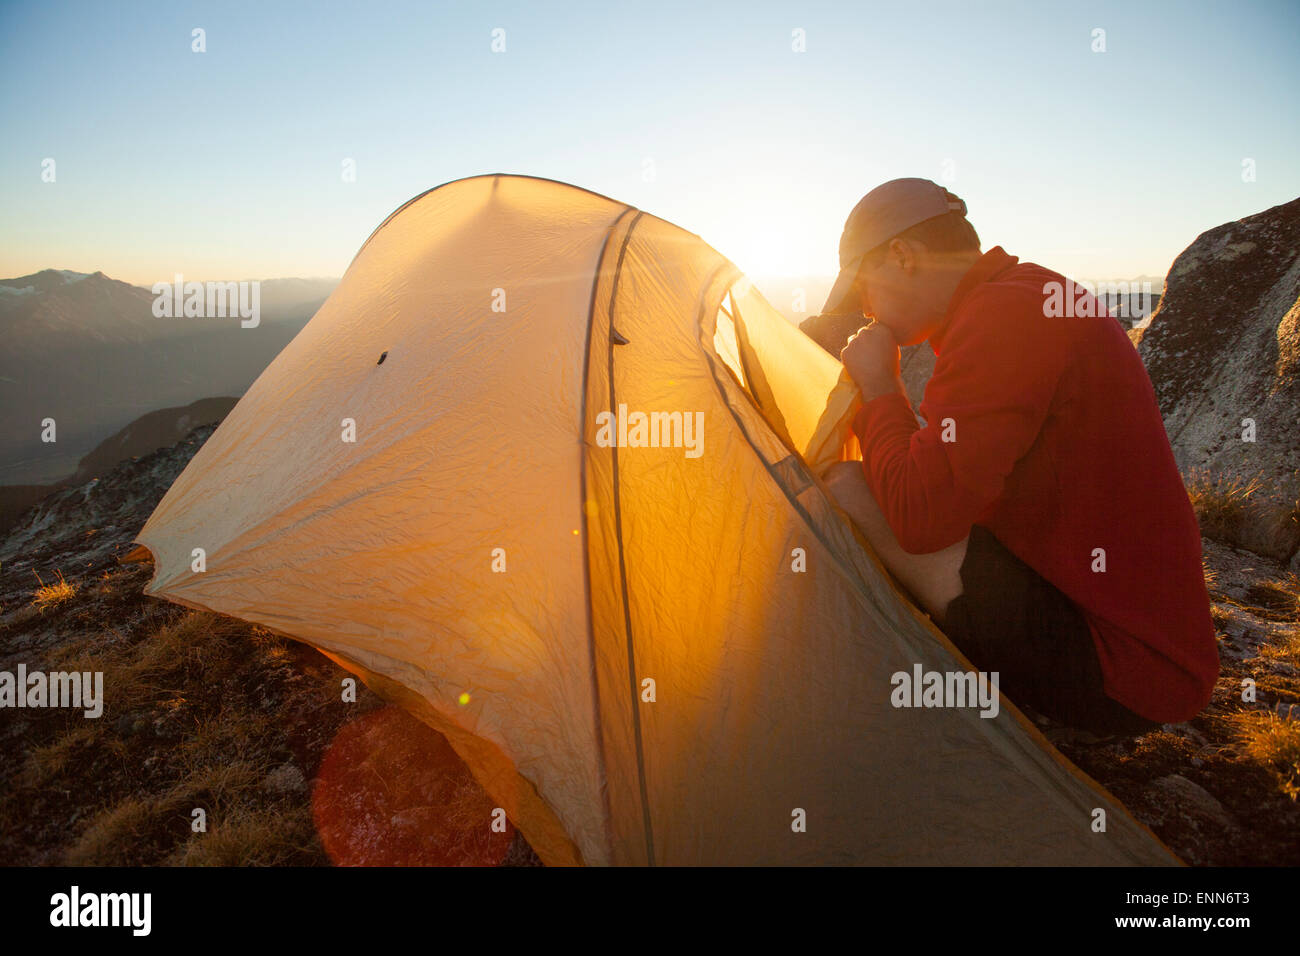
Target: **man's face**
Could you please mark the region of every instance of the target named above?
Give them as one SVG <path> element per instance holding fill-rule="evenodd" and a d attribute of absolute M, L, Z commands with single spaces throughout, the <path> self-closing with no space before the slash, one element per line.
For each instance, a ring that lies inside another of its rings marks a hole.
<path fill-rule="evenodd" d="M 900 345 L 916 344 L 905 340 L 913 336 L 917 311 L 913 286 L 905 269 L 892 253 L 877 262 L 864 261 L 857 277 L 857 287 L 863 314 L 889 328 Z"/>

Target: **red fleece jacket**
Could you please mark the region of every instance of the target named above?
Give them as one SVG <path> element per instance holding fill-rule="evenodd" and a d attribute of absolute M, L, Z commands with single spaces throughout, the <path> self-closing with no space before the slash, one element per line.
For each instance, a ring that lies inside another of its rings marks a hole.
<path fill-rule="evenodd" d="M 937 361 L 920 406 L 922 429 L 903 393 L 884 394 L 865 404 L 853 422 L 863 449 L 866 480 L 903 549 L 915 554 L 937 551 L 966 537 L 973 523 L 985 526 L 1012 552 L 1077 603 L 1089 621 L 1109 696 L 1141 716 L 1166 723 L 1189 719 L 1208 704 L 1220 667 L 1204 576 L 1199 528 L 1172 453 L 1148 375 L 1125 331 L 1090 295 L 1055 272 L 1017 259 L 996 246 L 971 267 L 954 293 L 943 324 L 929 340 Z M 1050 282 L 1064 292 L 1066 315 L 1049 318 Z"/>

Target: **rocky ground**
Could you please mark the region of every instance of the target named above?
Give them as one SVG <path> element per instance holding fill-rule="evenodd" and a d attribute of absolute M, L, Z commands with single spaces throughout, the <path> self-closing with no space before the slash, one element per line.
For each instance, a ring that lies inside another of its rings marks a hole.
<path fill-rule="evenodd" d="M 60 710 L 6 710 L 0 720 L 0 864 L 223 864 L 434 863 L 538 865 L 538 860 L 518 832 L 492 833 L 484 824 L 492 804 L 440 736 L 360 686 L 355 704 L 341 701 L 345 672 L 312 649 L 242 622 L 193 611 L 142 595 L 152 568 L 119 561 L 162 494 L 212 429 L 206 425 L 177 446 L 125 462 L 105 478 L 58 492 L 30 511 L 0 544 L 0 669 L 101 670 L 106 674 L 106 710 L 98 721 Z M 1204 539 L 1207 576 L 1219 628 L 1223 671 L 1212 705 L 1198 718 L 1132 739 L 1101 740 L 1043 725 L 1063 752 L 1107 787 L 1187 862 L 1202 865 L 1293 865 L 1300 861 L 1300 753 L 1295 750 L 1300 709 L 1300 636 L 1296 579 L 1281 564 Z M 1242 701 L 1243 678 L 1255 681 L 1256 700 Z M 202 810 L 207 828 L 196 830 L 195 810 Z"/>
<path fill-rule="evenodd" d="M 1196 865 L 1223 866 L 1296 865 L 1300 860 L 1300 714 L 1300 594 L 1295 575 L 1278 562 L 1202 538 L 1208 583 L 1219 640 L 1221 671 L 1210 706 L 1190 722 L 1168 725 L 1140 737 L 1099 740 L 1040 722 L 1049 738 L 1074 762 L 1106 787 L 1186 862 Z M 1255 701 L 1243 701 L 1243 680 L 1255 681 Z"/>

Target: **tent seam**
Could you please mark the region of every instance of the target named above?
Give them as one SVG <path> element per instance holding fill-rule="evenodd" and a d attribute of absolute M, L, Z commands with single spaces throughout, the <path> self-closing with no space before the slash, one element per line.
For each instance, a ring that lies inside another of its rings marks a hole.
<path fill-rule="evenodd" d="M 579 425 L 579 447 L 582 458 L 580 470 L 580 503 L 584 585 L 587 608 L 589 668 L 592 687 L 594 727 L 599 765 L 600 788 L 604 811 L 604 828 L 609 859 L 613 863 L 615 847 L 612 824 L 613 817 L 608 788 L 608 764 L 605 749 L 597 664 L 593 601 L 592 597 L 589 522 L 586 505 L 588 498 L 587 471 L 587 454 L 585 444 L 594 314 L 602 267 L 607 257 L 610 241 L 622 220 L 635 207 L 627 204 L 610 225 L 602 244 L 590 295 L 584 358 Z"/>
<path fill-rule="evenodd" d="M 614 523 L 619 563 L 619 569 L 628 657 L 630 699 L 633 724 L 638 777 L 643 814 L 643 823 L 648 866 L 654 866 L 653 834 L 649 806 L 644 763 L 644 749 L 636 686 L 635 655 L 630 608 L 630 602 L 622 528 L 621 497 L 619 490 L 618 448 L 616 443 L 611 445 L 612 479 L 614 503 Z M 614 346 L 613 335 L 617 291 L 626 252 L 636 225 L 644 213 L 639 211 L 629 226 L 621 247 L 613 278 L 609 310 L 608 377 L 611 409 L 617 408 L 615 389 L 613 359 Z"/>

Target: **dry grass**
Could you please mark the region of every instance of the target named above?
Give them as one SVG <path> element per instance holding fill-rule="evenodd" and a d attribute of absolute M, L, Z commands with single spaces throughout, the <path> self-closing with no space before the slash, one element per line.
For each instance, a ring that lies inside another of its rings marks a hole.
<path fill-rule="evenodd" d="M 173 708 L 185 698 L 180 689 L 187 686 L 211 686 L 233 673 L 248 654 L 247 626 L 235 620 L 201 612 L 192 612 L 164 625 L 132 644 L 110 631 L 97 646 L 88 641 L 72 643 L 51 653 L 49 660 L 50 669 L 104 673 L 105 697 L 117 714 L 152 705 L 167 705 Z"/>
<path fill-rule="evenodd" d="M 1262 483 L 1258 477 L 1245 482 L 1238 476 L 1211 475 L 1205 470 L 1194 470 L 1185 475 L 1185 485 L 1203 535 L 1219 542 L 1235 547 L 1245 540 L 1248 526 L 1257 520 L 1256 507 L 1261 494 Z"/>
<path fill-rule="evenodd" d="M 43 786 L 73 768 L 82 757 L 86 748 L 98 744 L 101 738 L 99 721 L 82 721 L 58 737 L 51 743 L 32 750 L 22 770 L 22 783 L 33 786 Z"/>
<path fill-rule="evenodd" d="M 1203 575 L 1208 592 L 1215 593 L 1218 581 L 1219 573 L 1215 570 L 1211 569 L 1209 565 L 1208 560 L 1203 557 L 1202 561 Z"/>
<path fill-rule="evenodd" d="M 233 664 L 244 657 L 247 646 L 247 625 L 234 619 L 204 612 L 194 612 L 181 617 L 173 623 L 160 628 L 142 644 L 133 664 L 136 676 L 181 677 L 199 672 L 222 677 L 231 670 Z"/>
<path fill-rule="evenodd" d="M 304 806 L 240 809 L 226 819 L 220 820 L 205 833 L 197 834 L 171 854 L 166 862 L 170 865 L 205 866 L 268 866 L 301 864 L 306 855 L 318 852 L 314 825 L 309 809 Z"/>
<path fill-rule="evenodd" d="M 1194 469 L 1184 474 L 1184 483 L 1203 535 L 1222 544 L 1256 552 L 1286 563 L 1300 545 L 1300 500 L 1295 496 L 1300 484 L 1300 471 L 1294 479 L 1257 476 L 1248 479 L 1232 474 L 1213 474 L 1205 469 Z"/>
<path fill-rule="evenodd" d="M 128 797 L 95 817 L 77 841 L 66 851 L 62 862 L 66 865 L 128 866 L 138 863 L 140 850 L 152 832 L 164 824 L 156 802 L 147 798 Z"/>
<path fill-rule="evenodd" d="M 220 763 L 195 758 L 193 751 L 185 755 L 192 768 L 176 785 L 159 794 L 127 797 L 95 816 L 62 858 L 65 865 L 138 865 L 144 852 L 166 865 L 300 865 L 318 860 L 320 851 L 308 805 L 265 804 L 260 787 L 268 768 L 265 761 L 228 758 Z M 204 829 L 195 833 L 195 809 L 204 810 Z"/>
<path fill-rule="evenodd" d="M 1247 758 L 1265 767 L 1276 776 L 1279 790 L 1294 801 L 1300 794 L 1300 721 L 1284 719 L 1271 712 L 1248 711 L 1232 715 L 1230 719 Z"/>
<path fill-rule="evenodd" d="M 36 577 L 40 585 L 34 593 L 32 604 L 40 611 L 43 612 L 50 607 L 59 605 L 75 597 L 77 591 L 76 587 L 65 580 L 63 574 L 59 570 L 57 583 L 45 584 L 38 573 Z"/>
<path fill-rule="evenodd" d="M 1279 580 L 1263 579 L 1256 586 L 1257 595 L 1268 608 L 1300 619 L 1300 575 L 1295 572 L 1288 572 Z"/>
<path fill-rule="evenodd" d="M 1261 656 L 1275 660 L 1279 660 L 1300 668 L 1300 625 L 1281 633 L 1260 647 Z"/>
<path fill-rule="evenodd" d="M 223 706 L 217 713 L 197 717 L 192 724 L 192 728 L 180 742 L 176 757 L 191 775 L 197 773 L 205 768 L 223 765 L 232 755 L 255 748 L 270 731 L 268 718 L 241 708 Z M 264 766 L 262 772 L 270 772 L 271 766 Z"/>

